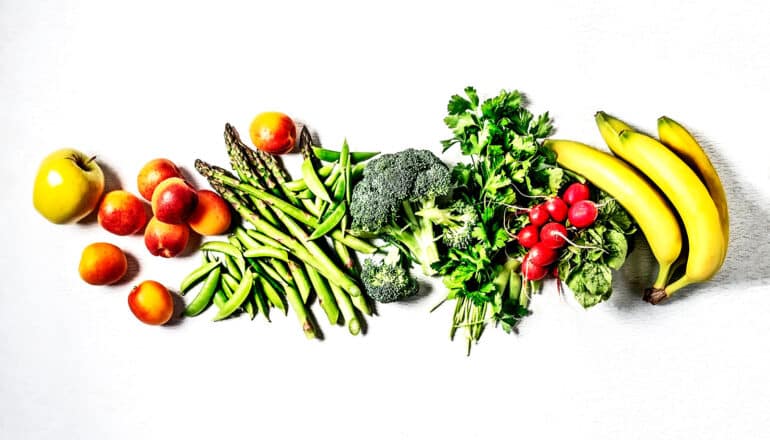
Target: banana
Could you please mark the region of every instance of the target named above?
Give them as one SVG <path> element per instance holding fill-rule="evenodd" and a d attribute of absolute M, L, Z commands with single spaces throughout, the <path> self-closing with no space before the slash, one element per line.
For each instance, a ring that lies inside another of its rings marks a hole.
<path fill-rule="evenodd" d="M 656 286 L 645 293 L 645 299 L 651 303 L 656 304 L 687 285 L 708 280 L 718 271 L 722 264 L 725 246 L 719 214 L 715 203 L 704 185 L 694 171 L 675 154 L 655 139 L 649 136 L 627 129 L 617 132 L 613 126 L 620 125 L 607 115 L 599 111 L 596 116 L 597 123 L 604 138 L 611 150 L 617 155 L 638 169 L 652 180 L 673 204 L 683 223 L 688 240 L 689 250 L 685 273 L 681 278 L 669 284 L 662 289 Z"/>
<path fill-rule="evenodd" d="M 673 211 L 663 196 L 636 170 L 618 158 L 582 143 L 564 140 L 546 140 L 545 145 L 557 154 L 557 162 L 562 166 L 583 176 L 599 188 L 613 196 L 629 213 L 637 223 L 648 242 L 652 252 L 659 264 L 659 272 L 655 285 L 662 289 L 668 280 L 670 269 L 680 255 L 683 241 L 680 227 Z"/>
<path fill-rule="evenodd" d="M 716 205 L 719 215 L 724 243 L 722 262 L 726 256 L 729 240 L 729 215 L 726 194 L 721 181 L 714 167 L 705 152 L 692 135 L 680 124 L 665 116 L 658 118 L 658 134 L 661 142 L 673 151 L 699 175 Z"/>

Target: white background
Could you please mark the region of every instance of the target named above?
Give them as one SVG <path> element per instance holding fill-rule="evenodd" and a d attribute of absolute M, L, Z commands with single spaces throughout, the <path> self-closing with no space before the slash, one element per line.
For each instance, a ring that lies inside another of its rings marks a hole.
<path fill-rule="evenodd" d="M 613 2 L 384 2 L 377 4 L 271 1 L 200 5 L 151 1 L 101 2 L 1 0 L 0 5 L 0 128 L 3 250 L 0 261 L 0 439 L 141 439 L 214 437 L 419 439 L 423 438 L 740 439 L 770 438 L 770 208 L 770 164 L 766 132 L 770 97 L 770 7 L 767 2 L 648 2 L 646 6 Z M 467 359 L 462 341 L 448 341 L 451 306 L 427 313 L 444 295 L 440 284 L 418 301 L 380 307 L 380 316 L 368 319 L 368 335 L 356 338 L 323 322 L 325 341 L 306 341 L 293 316 L 273 315 L 273 324 L 241 318 L 213 324 L 207 315 L 158 328 L 138 323 L 125 302 L 132 284 L 154 278 L 173 288 L 200 260 L 195 253 L 168 261 L 148 254 L 140 236 L 114 237 L 93 222 L 59 227 L 45 221 L 31 207 L 32 180 L 40 160 L 52 150 L 68 145 L 96 155 L 108 175 L 108 187 L 134 190 L 137 170 L 149 159 L 165 156 L 179 163 L 198 186 L 204 184 L 191 167 L 195 157 L 226 165 L 221 132 L 227 120 L 244 132 L 256 112 L 281 109 L 311 127 L 325 146 L 338 146 L 346 136 L 354 148 L 389 151 L 417 145 L 439 151 L 439 140 L 450 136 L 442 121 L 449 96 L 473 84 L 485 98 L 504 88 L 526 91 L 534 111 L 551 110 L 560 136 L 600 145 L 592 114 L 601 108 L 651 132 L 662 113 L 681 121 L 701 136 L 726 185 L 734 225 L 727 265 L 712 282 L 683 292 L 657 308 L 640 301 L 640 288 L 653 275 L 649 256 L 642 247 L 616 279 L 616 292 L 609 301 L 585 312 L 571 298 L 560 299 L 551 283 L 533 301 L 533 313 L 513 336 L 491 327 Z M 106 239 L 132 255 L 131 276 L 116 287 L 91 287 L 79 280 L 76 266 L 83 246 Z"/>

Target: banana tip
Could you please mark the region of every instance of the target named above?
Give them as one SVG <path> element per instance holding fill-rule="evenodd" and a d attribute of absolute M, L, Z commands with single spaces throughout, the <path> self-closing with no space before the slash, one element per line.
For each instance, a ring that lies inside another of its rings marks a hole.
<path fill-rule="evenodd" d="M 668 297 L 667 293 L 666 293 L 665 289 L 657 288 L 649 288 L 644 291 L 643 300 L 651 304 L 655 305 L 659 303 Z"/>

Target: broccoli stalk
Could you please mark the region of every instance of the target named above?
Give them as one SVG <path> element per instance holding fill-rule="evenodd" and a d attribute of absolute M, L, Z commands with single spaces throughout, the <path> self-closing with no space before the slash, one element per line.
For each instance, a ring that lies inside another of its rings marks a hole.
<path fill-rule="evenodd" d="M 437 272 L 431 266 L 439 261 L 433 222 L 429 216 L 419 216 L 414 213 L 435 207 L 437 198 L 448 195 L 451 187 L 449 169 L 441 160 L 428 150 L 407 149 L 395 154 L 385 154 L 369 161 L 364 171 L 363 177 L 354 188 L 350 209 L 353 230 L 366 233 L 372 233 L 400 248 L 409 259 L 419 264 L 426 275 L 433 275 Z"/>
<path fill-rule="evenodd" d="M 462 200 L 457 200 L 453 204 L 446 208 L 442 208 L 435 206 L 426 206 L 415 214 L 424 221 L 428 221 L 440 227 L 442 231 L 441 237 L 444 243 L 451 248 L 466 249 L 473 243 L 473 231 L 479 223 L 479 217 L 474 206 Z"/>

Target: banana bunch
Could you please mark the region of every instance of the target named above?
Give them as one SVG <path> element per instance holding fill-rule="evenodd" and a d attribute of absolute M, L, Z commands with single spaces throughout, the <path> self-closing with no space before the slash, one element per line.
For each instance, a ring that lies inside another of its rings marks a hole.
<path fill-rule="evenodd" d="M 624 122 L 603 112 L 598 112 L 595 117 L 600 133 L 614 155 L 603 152 L 582 143 L 564 140 L 548 140 L 545 144 L 557 154 L 557 162 L 562 166 L 583 176 L 599 188 L 612 195 L 634 218 L 648 242 L 660 269 L 653 286 L 644 292 L 644 299 L 655 305 L 687 285 L 708 280 L 720 269 L 725 259 L 729 238 L 729 218 L 725 193 L 720 178 L 706 154 L 691 134 L 678 123 L 664 116 L 658 119 L 658 132 L 659 140 L 637 131 Z M 676 280 L 670 281 L 674 268 L 686 261 L 684 274 Z M 686 256 L 683 252 L 685 236 L 687 247 Z"/>

